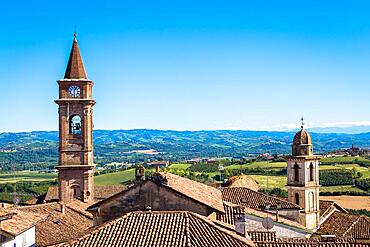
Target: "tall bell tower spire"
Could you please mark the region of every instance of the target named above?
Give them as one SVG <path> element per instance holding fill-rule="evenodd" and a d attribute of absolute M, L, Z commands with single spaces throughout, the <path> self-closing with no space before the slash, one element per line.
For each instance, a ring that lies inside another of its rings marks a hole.
<path fill-rule="evenodd" d="M 94 185 L 93 176 L 94 172 L 92 130 L 93 126 L 92 120 L 93 108 L 95 101 L 92 97 L 92 92 L 93 82 L 87 78 L 84 66 L 78 45 L 75 32 L 71 51 L 68 62 L 65 74 L 63 79 L 57 81 L 59 86 L 59 99 L 54 101 L 58 104 L 59 120 L 59 159 L 58 164 L 59 200 L 62 202 L 67 202 L 74 199 L 78 199 L 86 203 L 94 198 Z"/>

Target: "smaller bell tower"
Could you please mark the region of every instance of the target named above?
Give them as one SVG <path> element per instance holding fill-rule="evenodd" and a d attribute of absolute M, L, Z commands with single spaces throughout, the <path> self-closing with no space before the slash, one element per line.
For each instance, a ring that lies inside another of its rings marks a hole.
<path fill-rule="evenodd" d="M 311 136 L 304 129 L 303 117 L 302 120 L 301 130 L 295 134 L 292 146 L 292 155 L 287 158 L 287 171 L 288 179 L 287 177 L 288 201 L 298 205 L 303 209 L 300 214 L 300 223 L 309 229 L 314 229 L 318 227 L 320 218 L 319 213 L 319 164 L 320 156 L 313 155 L 313 148 Z"/>
<path fill-rule="evenodd" d="M 57 81 L 59 86 L 59 99 L 54 101 L 58 104 L 59 122 L 59 160 L 57 168 L 58 170 L 58 177 L 59 201 L 66 202 L 76 199 L 86 202 L 93 200 L 94 196 L 94 177 L 93 148 L 92 133 L 93 125 L 92 118 L 95 101 L 92 97 L 92 91 L 93 83 L 90 79 L 88 81 L 75 34 L 71 51 L 64 79 Z"/>

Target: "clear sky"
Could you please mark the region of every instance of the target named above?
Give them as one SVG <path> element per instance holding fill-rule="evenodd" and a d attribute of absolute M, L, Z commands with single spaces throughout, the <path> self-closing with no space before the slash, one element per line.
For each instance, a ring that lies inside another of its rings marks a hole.
<path fill-rule="evenodd" d="M 53 101 L 59 95 L 56 80 L 63 78 L 73 38 L 74 25 L 77 24 L 78 40 L 89 79 L 95 81 L 94 96 L 97 102 L 94 113 L 95 129 L 122 129 L 147 128 L 184 130 L 211 129 L 282 129 L 299 125 L 299 118 L 304 115 L 309 126 L 334 125 L 341 123 L 370 123 L 370 2 L 353 0 L 319 1 L 231 1 L 203 0 L 169 1 L 17 1 L 2 1 L 0 20 L 0 131 L 56 130 L 58 126 L 57 115 L 57 106 Z"/>

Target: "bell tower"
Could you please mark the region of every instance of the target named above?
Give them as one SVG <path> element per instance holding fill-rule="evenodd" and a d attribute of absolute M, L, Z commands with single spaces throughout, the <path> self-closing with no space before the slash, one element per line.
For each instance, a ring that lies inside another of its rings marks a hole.
<path fill-rule="evenodd" d="M 302 119 L 301 130 L 296 133 L 293 140 L 292 149 L 292 155 L 287 158 L 287 173 L 288 177 L 287 181 L 288 197 L 289 201 L 298 205 L 303 209 L 300 214 L 300 223 L 310 229 L 314 229 L 318 227 L 320 217 L 319 214 L 319 164 L 320 156 L 313 155 L 313 148 L 311 136 L 304 129 L 303 117 Z"/>
<path fill-rule="evenodd" d="M 57 168 L 58 170 L 58 179 L 59 201 L 63 202 L 67 202 L 74 199 L 78 199 L 84 202 L 88 202 L 94 198 L 94 177 L 93 148 L 92 133 L 93 125 L 92 120 L 93 108 L 95 101 L 92 97 L 92 92 L 93 82 L 87 78 L 77 41 L 75 33 L 74 39 L 65 74 L 63 79 L 57 81 L 59 86 L 59 99 L 54 101 L 58 104 L 59 122 L 59 159 Z"/>

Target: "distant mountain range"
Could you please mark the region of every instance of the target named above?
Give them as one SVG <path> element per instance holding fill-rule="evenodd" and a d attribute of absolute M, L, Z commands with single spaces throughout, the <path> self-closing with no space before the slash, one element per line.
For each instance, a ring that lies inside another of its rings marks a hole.
<path fill-rule="evenodd" d="M 181 160 L 198 157 L 239 157 L 264 153 L 279 154 L 289 154 L 291 150 L 291 144 L 295 132 L 252 131 L 234 130 L 189 131 L 156 130 L 144 129 L 134 130 L 94 130 L 95 155 L 97 163 L 105 164 L 111 162 L 136 161 L 145 159 L 148 155 L 131 151 L 153 149 L 160 153 L 150 156 L 150 158 L 164 158 L 172 160 Z M 0 133 L 0 166 L 4 164 L 23 164 L 44 162 L 55 164 L 57 160 L 58 132 L 54 131 L 34 131 L 36 132 L 13 133 Z M 370 132 L 358 134 L 328 133 L 311 133 L 314 143 L 314 149 L 317 154 L 338 149 L 349 148 L 352 144 L 364 148 L 370 148 Z"/>
<path fill-rule="evenodd" d="M 361 125 L 357 126 L 341 127 L 316 127 L 308 129 L 310 132 L 321 133 L 335 133 L 354 134 L 366 133 L 370 132 L 370 126 L 366 125 Z"/>

